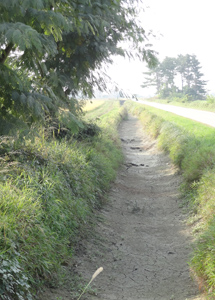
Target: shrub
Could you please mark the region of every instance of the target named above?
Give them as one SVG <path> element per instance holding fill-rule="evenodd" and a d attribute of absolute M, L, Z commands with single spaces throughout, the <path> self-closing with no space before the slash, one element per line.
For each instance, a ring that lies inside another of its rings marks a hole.
<path fill-rule="evenodd" d="M 207 103 L 212 104 L 214 104 L 215 102 L 215 96 L 211 95 L 207 95 L 206 99 Z"/>

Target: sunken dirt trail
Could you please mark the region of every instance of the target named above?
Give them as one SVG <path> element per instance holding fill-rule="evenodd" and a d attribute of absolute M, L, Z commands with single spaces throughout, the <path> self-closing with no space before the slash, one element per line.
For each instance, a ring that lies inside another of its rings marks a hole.
<path fill-rule="evenodd" d="M 86 295 L 81 299 L 100 300 L 156 300 L 163 299 L 168 300 L 172 299 L 181 300 L 200 299 L 197 285 L 190 277 L 189 267 L 187 263 L 191 249 L 191 240 L 190 229 L 185 223 L 186 218 L 179 206 L 180 199 L 178 190 L 181 180 L 176 169 L 172 166 L 168 157 L 156 148 L 156 142 L 152 140 L 143 131 L 137 118 L 129 116 L 128 120 L 122 123 L 119 130 L 125 157 L 125 163 L 119 172 L 116 180 L 111 189 L 109 197 L 110 201 L 101 212 L 104 221 L 99 223 L 96 230 L 100 237 L 87 242 L 85 254 L 77 258 L 77 271 L 86 279 L 90 279 L 96 268 L 103 266 L 104 270 L 95 280 L 96 295 Z"/>

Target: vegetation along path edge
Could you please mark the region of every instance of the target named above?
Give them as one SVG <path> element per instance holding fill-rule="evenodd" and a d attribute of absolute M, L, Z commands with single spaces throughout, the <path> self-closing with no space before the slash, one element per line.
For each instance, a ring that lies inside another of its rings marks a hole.
<path fill-rule="evenodd" d="M 186 216 L 179 207 L 179 194 L 178 189 L 181 182 L 181 178 L 176 169 L 171 163 L 169 157 L 157 149 L 156 142 L 143 132 L 140 121 L 135 117 L 129 116 L 128 120 L 122 123 L 119 130 L 125 159 L 124 165 L 119 171 L 117 179 L 113 184 L 109 196 L 110 202 L 101 212 L 104 222 L 98 223 L 97 230 L 97 237 L 84 243 L 85 251 L 77 259 L 77 270 L 86 280 L 90 279 L 96 268 L 101 266 L 105 269 L 96 279 L 94 283 L 95 290 L 94 295 L 90 294 L 84 295 L 85 299 L 97 300 L 135 300 L 139 299 L 146 300 L 163 299 L 192 300 L 202 299 L 199 294 L 198 285 L 191 277 L 188 263 L 190 256 L 192 239 L 189 227 L 185 224 Z"/>

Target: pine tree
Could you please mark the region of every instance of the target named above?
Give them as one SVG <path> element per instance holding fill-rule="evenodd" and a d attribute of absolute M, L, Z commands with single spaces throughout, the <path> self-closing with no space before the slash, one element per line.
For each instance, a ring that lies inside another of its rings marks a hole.
<path fill-rule="evenodd" d="M 166 98 L 175 96 L 180 97 L 187 96 L 189 100 L 200 100 L 205 98 L 206 91 L 205 89 L 206 81 L 202 80 L 203 74 L 201 70 L 200 62 L 198 60 L 195 55 L 190 55 L 188 54 L 184 56 L 180 55 L 176 58 L 167 57 L 160 63 L 158 67 L 153 69 L 149 69 L 149 72 L 143 73 L 149 77 L 144 78 L 147 80 L 143 83 L 143 87 L 153 86 L 157 86 L 157 94 L 162 98 Z M 176 83 L 176 76 L 180 74 L 181 82 L 181 87 L 178 87 Z"/>
<path fill-rule="evenodd" d="M 163 85 L 163 79 L 161 70 L 160 65 L 159 63 L 155 68 L 149 68 L 149 71 L 142 73 L 147 76 L 145 76 L 145 80 L 141 86 L 144 88 L 151 87 L 156 87 L 156 94 L 159 94 Z"/>
<path fill-rule="evenodd" d="M 189 89 L 188 91 L 190 96 L 194 99 L 204 99 L 206 92 L 205 88 L 203 87 L 206 85 L 206 81 L 202 80 L 203 74 L 200 70 L 201 70 L 200 62 L 198 60 L 195 55 L 192 55 L 189 60 L 190 64 L 189 71 L 190 71 L 189 78 L 189 86 L 188 84 Z"/>
<path fill-rule="evenodd" d="M 180 55 L 177 60 L 177 69 L 181 76 L 182 84 L 182 88 L 181 92 L 186 95 L 191 99 L 195 100 L 200 99 L 204 99 L 206 91 L 204 87 L 206 85 L 206 81 L 202 80 L 203 73 L 200 72 L 201 68 L 200 63 L 196 57 L 195 55 L 191 55 L 187 54 L 186 56 Z"/>
<path fill-rule="evenodd" d="M 149 72 L 142 73 L 148 76 L 144 78 L 147 80 L 143 83 L 142 87 L 156 86 L 156 93 L 162 97 L 166 98 L 166 97 L 170 96 L 172 91 L 175 91 L 176 87 L 174 81 L 176 73 L 176 59 L 174 58 L 167 57 L 162 61 L 164 62 L 159 63 L 157 67 L 153 68 L 149 68 Z"/>
<path fill-rule="evenodd" d="M 180 55 L 177 58 L 177 64 L 176 69 L 179 74 L 180 74 L 181 80 L 181 90 L 183 94 L 184 91 L 184 86 L 186 79 L 186 56 Z"/>

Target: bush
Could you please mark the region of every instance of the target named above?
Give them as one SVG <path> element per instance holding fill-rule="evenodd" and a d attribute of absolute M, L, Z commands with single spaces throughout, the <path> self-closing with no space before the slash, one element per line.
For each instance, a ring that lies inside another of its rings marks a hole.
<path fill-rule="evenodd" d="M 215 96 L 211 95 L 207 95 L 206 99 L 207 103 L 211 104 L 215 104 Z"/>

